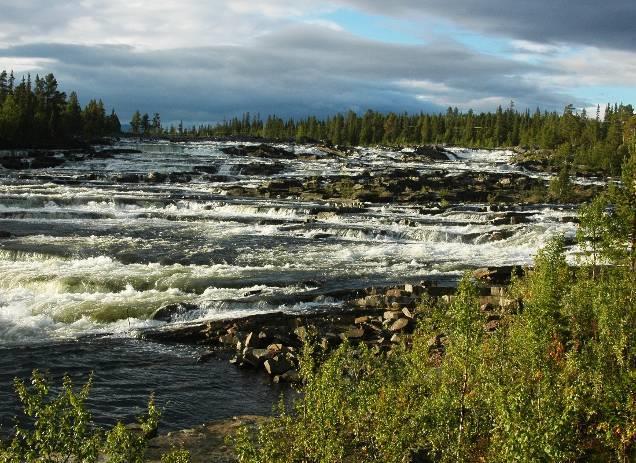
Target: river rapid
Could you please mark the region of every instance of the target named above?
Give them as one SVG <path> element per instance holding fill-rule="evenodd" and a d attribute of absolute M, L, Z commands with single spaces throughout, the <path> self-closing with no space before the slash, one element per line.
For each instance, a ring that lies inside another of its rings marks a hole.
<path fill-rule="evenodd" d="M 164 410 L 166 429 L 174 429 L 239 414 L 268 413 L 281 390 L 263 378 L 240 371 L 220 360 L 197 365 L 200 348 L 157 344 L 138 339 L 142 330 L 177 323 L 276 311 L 303 312 L 339 307 L 338 290 L 425 280 L 455 282 L 467 268 L 530 264 L 536 251 L 556 234 L 574 237 L 576 211 L 570 206 L 547 204 L 523 205 L 454 204 L 441 208 L 434 204 L 357 204 L 353 207 L 328 201 L 303 201 L 284 195 L 266 198 L 232 196 L 232 187 L 252 188 L 271 178 L 304 179 L 313 176 L 346 175 L 393 167 L 443 171 L 449 176 L 463 171 L 530 174 L 510 163 L 512 152 L 451 149 L 447 161 L 404 161 L 403 152 L 360 148 L 346 157 L 327 156 L 315 146 L 279 145 L 302 156 L 275 161 L 233 156 L 220 150 L 232 143 L 140 143 L 124 140 L 119 146 L 142 151 L 68 162 L 54 168 L 13 171 L 0 169 L 0 426 L 10 427 L 17 407 L 12 394 L 12 378 L 26 377 L 33 368 L 48 369 L 55 379 L 67 371 L 80 383 L 94 370 L 95 382 L 92 403 L 99 423 L 128 418 L 142 407 L 153 390 Z M 150 319 L 156 309 L 179 301 L 196 308 L 167 323 Z M 507 221 L 505 209 L 523 215 L 523 221 Z M 258 175 L 260 169 L 276 164 L 276 174 Z"/>

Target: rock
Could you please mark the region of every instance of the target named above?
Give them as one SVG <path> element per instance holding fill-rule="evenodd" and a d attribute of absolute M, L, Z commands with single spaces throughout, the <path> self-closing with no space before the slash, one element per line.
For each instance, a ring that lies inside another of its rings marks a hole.
<path fill-rule="evenodd" d="M 402 312 L 407 318 L 412 319 L 414 318 L 414 314 L 406 307 L 405 306 L 402 310 Z"/>
<path fill-rule="evenodd" d="M 145 178 L 145 181 L 149 183 L 160 183 L 164 182 L 167 178 L 167 175 L 163 173 L 155 172 L 154 171 L 148 173 Z"/>
<path fill-rule="evenodd" d="M 394 332 L 403 330 L 405 328 L 409 325 L 410 320 L 406 318 L 399 318 L 391 325 L 390 330 L 390 331 Z"/>
<path fill-rule="evenodd" d="M 419 146 L 414 150 L 414 154 L 426 159 L 433 161 L 447 161 L 451 159 L 447 151 L 443 148 L 436 146 Z"/>
<path fill-rule="evenodd" d="M 354 324 L 358 325 L 361 324 L 369 322 L 370 318 L 369 316 L 362 316 L 354 319 Z"/>
<path fill-rule="evenodd" d="M 487 332 L 491 332 L 495 331 L 498 327 L 500 322 L 497 318 L 496 320 L 491 320 L 487 322 L 486 323 L 484 326 L 484 330 Z"/>
<path fill-rule="evenodd" d="M 65 159 L 64 159 L 48 155 L 50 156 L 44 156 L 35 158 L 31 160 L 30 165 L 30 169 L 39 169 L 55 167 L 59 166 L 65 162 Z"/>
<path fill-rule="evenodd" d="M 244 361 L 253 366 L 257 368 L 261 366 L 267 360 L 272 356 L 270 352 L 266 349 L 255 349 L 247 347 L 243 352 L 243 357 Z"/>
<path fill-rule="evenodd" d="M 285 170 L 285 165 L 279 162 L 275 162 L 271 164 L 262 163 L 258 163 L 248 164 L 240 167 L 239 171 L 240 175 L 255 176 L 269 176 L 279 174 Z"/>
<path fill-rule="evenodd" d="M 279 343 L 274 343 L 276 344 L 271 344 L 267 346 L 267 350 L 271 352 L 273 354 L 277 354 L 284 351 L 284 350 L 288 350 L 284 345 Z"/>
<path fill-rule="evenodd" d="M 485 313 L 487 312 L 491 312 L 494 310 L 494 306 L 490 303 L 485 303 L 480 306 L 480 310 Z"/>
<path fill-rule="evenodd" d="M 118 183 L 139 183 L 140 179 L 139 175 L 130 173 L 126 174 L 120 174 L 116 176 L 115 176 L 113 180 Z"/>
<path fill-rule="evenodd" d="M 393 334 L 391 338 L 390 337 L 390 342 L 395 343 L 399 343 L 400 341 L 400 336 L 397 334 Z"/>
<path fill-rule="evenodd" d="M 236 346 L 238 342 L 238 341 L 235 335 L 231 334 L 227 334 L 219 337 L 219 343 L 220 343 L 227 346 Z"/>
<path fill-rule="evenodd" d="M 221 151 L 227 154 L 238 156 L 249 156 L 274 159 L 295 159 L 296 155 L 292 152 L 288 151 L 284 149 L 264 144 L 253 146 L 240 145 L 220 148 Z"/>
<path fill-rule="evenodd" d="M 388 290 L 387 290 L 385 294 L 386 297 L 391 297 L 400 298 L 404 296 L 409 296 L 408 292 L 404 290 L 397 288 L 393 288 Z"/>
<path fill-rule="evenodd" d="M 352 328 L 342 333 L 341 334 L 340 336 L 343 340 L 348 339 L 359 339 L 363 338 L 365 334 L 365 330 L 362 328 Z"/>
<path fill-rule="evenodd" d="M 400 317 L 400 313 L 396 311 L 385 311 L 383 315 L 384 320 L 391 321 L 396 320 Z"/>
<path fill-rule="evenodd" d="M 0 165 L 7 169 L 16 170 L 29 169 L 29 163 L 25 160 L 21 159 L 17 157 L 0 157 Z"/>
<path fill-rule="evenodd" d="M 170 322 L 179 317 L 190 311 L 196 310 L 200 307 L 194 304 L 182 302 L 164 305 L 153 312 L 149 318 L 153 320 Z"/>
<path fill-rule="evenodd" d="M 292 369 L 295 366 L 283 355 L 277 355 L 270 359 L 267 359 L 264 363 L 264 367 L 268 374 L 275 376 L 283 374 Z"/>

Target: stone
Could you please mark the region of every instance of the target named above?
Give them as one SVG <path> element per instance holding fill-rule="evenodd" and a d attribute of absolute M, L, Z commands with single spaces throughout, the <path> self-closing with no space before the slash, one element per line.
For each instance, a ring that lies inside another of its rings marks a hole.
<path fill-rule="evenodd" d="M 167 175 L 162 173 L 156 172 L 152 171 L 154 172 L 149 172 L 144 180 L 150 183 L 159 183 L 163 182 L 167 179 Z"/>
<path fill-rule="evenodd" d="M 365 331 L 363 328 L 351 328 L 341 334 L 341 337 L 344 341 L 344 339 L 360 339 L 364 337 Z"/>
<path fill-rule="evenodd" d="M 213 351 L 209 351 L 202 354 L 198 357 L 197 362 L 199 364 L 208 362 L 210 360 L 216 356 L 216 353 Z"/>
<path fill-rule="evenodd" d="M 268 374 L 275 376 L 280 375 L 285 373 L 294 367 L 294 366 L 285 356 L 281 355 L 277 355 L 270 359 L 267 359 L 264 363 L 264 367 Z"/>
<path fill-rule="evenodd" d="M 403 296 L 408 296 L 408 294 L 404 290 L 397 288 L 393 288 L 388 290 L 387 290 L 385 294 L 386 297 L 394 297 L 399 298 Z"/>
<path fill-rule="evenodd" d="M 195 310 L 199 308 L 197 305 L 183 302 L 179 302 L 165 305 L 155 310 L 150 317 L 151 320 L 164 321 L 169 322 L 181 316 L 190 311 Z"/>
<path fill-rule="evenodd" d="M 229 346 L 233 346 L 237 345 L 238 342 L 236 337 L 232 334 L 227 334 L 219 337 L 219 343 Z"/>
<path fill-rule="evenodd" d="M 498 327 L 500 322 L 497 318 L 497 320 L 491 320 L 487 322 L 484 326 L 484 330 L 487 332 L 491 332 L 495 331 Z"/>
<path fill-rule="evenodd" d="M 284 383 L 282 382 L 291 383 L 301 383 L 301 378 L 299 372 L 295 369 L 291 369 L 281 375 L 277 375 L 273 379 L 275 383 Z"/>
<path fill-rule="evenodd" d="M 282 352 L 285 348 L 286 351 L 285 345 L 284 347 L 283 344 L 278 343 L 275 343 L 268 345 L 267 350 L 275 354 L 278 353 Z"/>
<path fill-rule="evenodd" d="M 399 318 L 400 314 L 399 312 L 393 311 L 385 311 L 383 315 L 383 318 L 388 321 L 391 321 L 396 320 Z"/>
<path fill-rule="evenodd" d="M 355 324 L 357 325 L 369 322 L 370 318 L 369 316 L 363 316 L 355 318 L 354 323 Z"/>
<path fill-rule="evenodd" d="M 487 312 L 491 312 L 494 310 L 494 306 L 490 303 L 484 303 L 486 304 L 482 304 L 480 307 L 481 312 L 485 313 Z"/>
<path fill-rule="evenodd" d="M 255 367 L 260 367 L 265 361 L 271 357 L 271 353 L 266 349 L 262 349 L 244 348 L 243 355 L 244 361 Z"/>
<path fill-rule="evenodd" d="M 394 332 L 403 330 L 405 328 L 409 325 L 409 319 L 405 318 L 399 318 L 391 325 L 390 330 L 390 331 Z"/>
<path fill-rule="evenodd" d="M 412 319 L 414 318 L 414 314 L 408 309 L 410 308 L 404 307 L 402 310 L 402 312 L 407 318 Z"/>

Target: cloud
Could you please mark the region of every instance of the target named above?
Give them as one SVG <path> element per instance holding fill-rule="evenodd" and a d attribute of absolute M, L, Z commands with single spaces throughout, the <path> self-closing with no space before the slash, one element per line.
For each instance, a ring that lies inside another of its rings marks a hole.
<path fill-rule="evenodd" d="M 526 2 L 437 0 L 331 0 L 320 2 L 316 0 L 166 0 L 153 4 L 139 0 L 75 0 L 0 2 L 0 66 L 22 72 L 53 72 L 67 89 L 78 89 L 81 98 L 102 97 L 126 118 L 136 109 L 161 112 L 164 120 L 214 121 L 246 111 L 287 115 L 327 114 L 348 110 L 438 111 L 449 105 L 488 111 L 513 99 L 519 107 L 558 109 L 571 102 L 581 106 L 597 102 L 572 96 L 570 89 L 583 85 L 632 85 L 636 56 L 631 50 L 634 4 L 621 0 L 599 7 L 586 0 L 573 7 L 563 0 Z M 410 45 L 367 39 L 349 33 L 333 13 L 349 7 L 349 21 L 355 21 L 357 11 L 395 18 L 412 28 L 426 23 L 425 42 Z M 462 30 L 505 38 L 503 52 L 493 53 L 476 46 L 462 45 L 449 37 L 448 23 Z"/>
<path fill-rule="evenodd" d="M 51 68 L 65 85 L 78 90 L 82 98 L 102 96 L 126 117 L 136 109 L 163 112 L 164 119 L 196 121 L 217 120 L 245 111 L 276 112 L 286 115 L 326 114 L 351 109 L 362 111 L 367 109 L 409 111 L 443 110 L 448 103 L 469 109 L 462 101 L 474 102 L 478 109 L 492 109 L 491 102 L 515 99 L 519 106 L 542 104 L 549 107 L 561 106 L 560 96 L 523 80 L 522 74 L 542 71 L 541 67 L 481 54 L 451 41 L 417 45 L 388 44 L 360 38 L 346 32 L 317 24 L 304 24 L 283 28 L 240 45 L 227 45 L 159 50 L 144 50 L 122 45 L 28 44 L 0 49 L 0 56 L 52 59 Z M 434 98 L 421 98 L 434 93 Z"/>
<path fill-rule="evenodd" d="M 492 0 L 395 0 L 388 2 L 381 0 L 336 0 L 341 4 L 377 14 L 412 18 L 415 16 L 445 18 L 472 30 L 490 35 L 496 35 L 520 39 L 537 43 L 560 44 L 575 44 L 626 50 L 632 50 L 634 45 L 634 26 L 636 22 L 636 3 L 632 0 L 613 0 L 601 3 L 596 0 L 538 0 L 526 1 Z"/>

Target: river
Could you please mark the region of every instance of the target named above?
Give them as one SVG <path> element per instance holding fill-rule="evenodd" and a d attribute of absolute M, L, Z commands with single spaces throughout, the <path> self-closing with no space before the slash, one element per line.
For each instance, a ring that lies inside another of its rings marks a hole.
<path fill-rule="evenodd" d="M 506 206 L 524 216 L 523 222 L 508 222 L 500 208 L 485 204 L 454 204 L 442 209 L 430 204 L 364 204 L 351 208 L 325 201 L 301 201 L 287 197 L 261 198 L 231 196 L 232 186 L 250 188 L 271 177 L 285 179 L 350 174 L 393 167 L 444 171 L 448 175 L 468 170 L 475 172 L 523 172 L 510 162 L 512 152 L 453 149 L 447 161 L 402 161 L 403 152 L 378 149 L 359 149 L 346 158 L 325 157 L 315 146 L 279 146 L 303 154 L 303 159 L 276 160 L 277 173 L 258 176 L 258 169 L 272 161 L 233 156 L 220 150 L 229 143 L 142 143 L 123 141 L 119 146 L 142 151 L 61 164 L 55 168 L 0 172 L 0 426 L 9 427 L 16 408 L 11 385 L 13 377 L 26 377 L 33 368 L 47 369 L 55 379 L 67 371 L 80 383 L 94 370 L 93 404 L 98 422 L 128 419 L 143 407 L 152 390 L 165 411 L 165 429 L 174 429 L 239 414 L 268 413 L 282 390 L 262 378 L 242 372 L 220 360 L 196 364 L 201 348 L 158 344 L 138 340 L 139 331 L 165 324 L 148 318 L 158 307 L 185 301 L 197 307 L 171 323 L 276 311 L 304 312 L 338 306 L 341 301 L 329 295 L 338 290 L 428 279 L 456 281 L 464 270 L 474 267 L 530 264 L 535 253 L 549 238 L 558 234 L 574 237 L 574 207 L 547 204 Z M 131 175 L 146 178 L 150 172 L 151 181 L 130 182 Z"/>

